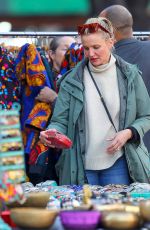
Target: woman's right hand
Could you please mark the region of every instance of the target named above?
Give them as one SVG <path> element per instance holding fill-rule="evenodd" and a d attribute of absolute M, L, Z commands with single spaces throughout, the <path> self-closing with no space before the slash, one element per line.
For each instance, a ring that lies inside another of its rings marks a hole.
<path fill-rule="evenodd" d="M 51 141 L 48 140 L 49 135 L 47 133 L 48 130 L 44 131 L 41 131 L 40 134 L 39 138 L 44 145 L 52 148 L 56 148 L 55 147 L 54 145 L 51 145 Z M 56 131 L 55 129 L 51 129 L 51 130 Z"/>

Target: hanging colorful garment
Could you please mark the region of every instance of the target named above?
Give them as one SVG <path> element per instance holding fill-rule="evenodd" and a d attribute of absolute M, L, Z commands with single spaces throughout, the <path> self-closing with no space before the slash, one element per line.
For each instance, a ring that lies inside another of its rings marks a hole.
<path fill-rule="evenodd" d="M 51 109 L 49 104 L 44 102 L 40 102 L 34 99 L 39 94 L 40 90 L 46 86 L 51 87 L 46 71 L 40 56 L 34 44 L 25 44 L 20 50 L 17 57 L 15 61 L 16 64 L 15 68 L 17 77 L 21 83 L 21 125 L 23 136 L 24 148 L 26 154 L 30 154 L 30 152 L 38 138 L 40 131 L 45 129 L 51 114 Z"/>
<path fill-rule="evenodd" d="M 51 86 L 51 87 L 54 91 L 55 89 L 53 78 L 53 75 L 52 66 L 50 62 L 49 62 L 47 58 L 44 50 L 39 47 L 37 49 L 40 54 L 41 58 L 47 73 Z"/>
<path fill-rule="evenodd" d="M 1 47 L 0 48 L 0 110 L 3 109 L 9 109 L 18 107 L 19 109 L 20 105 L 19 101 L 20 103 L 19 97 L 20 99 L 20 93 L 19 82 L 15 74 L 15 65 L 14 60 L 11 54 L 5 49 Z"/>
<path fill-rule="evenodd" d="M 68 49 L 65 55 L 65 57 L 63 61 L 60 69 L 60 73 L 57 78 L 59 79 L 60 77 L 68 71 L 75 67 L 79 61 L 80 62 L 84 57 L 84 50 L 82 44 L 74 43 L 72 43 L 70 47 Z"/>

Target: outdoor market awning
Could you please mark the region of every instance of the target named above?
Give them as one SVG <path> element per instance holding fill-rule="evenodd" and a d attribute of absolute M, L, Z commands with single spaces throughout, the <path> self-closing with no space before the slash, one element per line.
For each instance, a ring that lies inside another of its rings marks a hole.
<path fill-rule="evenodd" d="M 2 16 L 6 15 L 7 16 L 36 16 L 40 15 L 47 16 L 54 16 L 59 15 L 57 16 L 64 15 L 87 15 L 90 11 L 90 1 L 88 0 L 4 0 L 0 0 L 0 15 Z"/>

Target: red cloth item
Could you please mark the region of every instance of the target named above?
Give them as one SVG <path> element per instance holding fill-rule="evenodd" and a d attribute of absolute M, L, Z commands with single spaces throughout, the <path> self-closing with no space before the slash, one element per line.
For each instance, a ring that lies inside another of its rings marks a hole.
<path fill-rule="evenodd" d="M 6 223 L 11 227 L 13 227 L 11 228 L 17 227 L 13 221 L 12 220 L 10 216 L 10 211 L 8 210 L 4 211 L 1 212 L 1 217 L 4 221 Z"/>
<path fill-rule="evenodd" d="M 53 130 L 47 130 L 48 140 L 51 141 L 51 145 L 55 146 L 55 147 L 60 149 L 69 148 L 72 146 L 72 142 L 67 136 L 63 134 L 58 132 L 59 131 Z"/>
<path fill-rule="evenodd" d="M 30 153 L 29 158 L 29 164 L 31 165 L 32 163 L 32 165 L 36 164 L 36 162 L 39 156 L 45 152 L 50 148 L 46 146 L 39 140 L 33 148 Z"/>

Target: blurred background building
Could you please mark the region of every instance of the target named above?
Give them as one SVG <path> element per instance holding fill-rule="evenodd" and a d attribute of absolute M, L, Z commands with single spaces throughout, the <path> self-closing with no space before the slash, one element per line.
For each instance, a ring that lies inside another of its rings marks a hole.
<path fill-rule="evenodd" d="M 84 23 L 87 18 L 93 16 L 97 16 L 101 10 L 110 5 L 115 4 L 120 4 L 125 6 L 129 9 L 133 16 L 134 20 L 134 30 L 139 31 L 145 31 L 150 29 L 150 0 L 135 0 L 133 1 L 129 0 L 125 1 L 121 0 L 0 0 L 0 31 L 55 31 L 75 31 L 77 25 Z"/>

